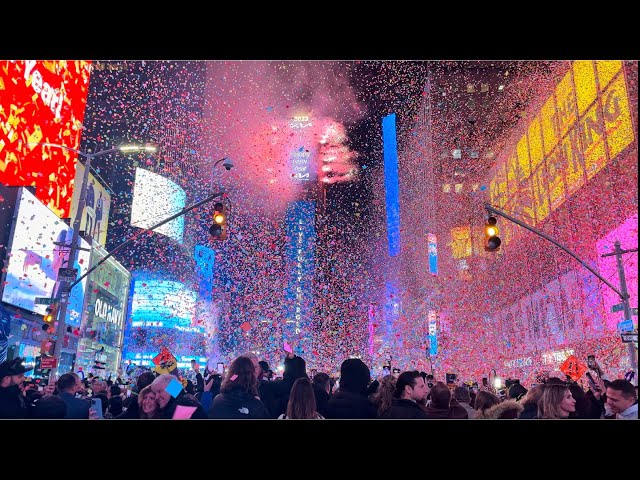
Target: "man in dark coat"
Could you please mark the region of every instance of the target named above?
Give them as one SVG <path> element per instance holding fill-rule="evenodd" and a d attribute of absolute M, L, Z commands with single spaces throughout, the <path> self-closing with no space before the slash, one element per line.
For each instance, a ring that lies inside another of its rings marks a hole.
<path fill-rule="evenodd" d="M 376 410 L 373 404 L 369 401 L 366 393 L 370 378 L 370 371 L 366 364 L 359 359 L 353 358 L 344 361 L 341 366 L 341 373 L 339 390 L 329 399 L 326 418 L 335 419 L 335 418 L 346 419 L 376 418 Z"/>
<path fill-rule="evenodd" d="M 16 359 L 4 361 L 0 365 L 0 419 L 11 419 L 28 418 L 29 414 L 25 398 L 22 394 L 21 387 L 24 381 L 24 374 L 27 370 L 23 364 L 24 358 L 17 357 Z"/>
<path fill-rule="evenodd" d="M 307 377 L 306 368 L 306 363 L 304 359 L 292 353 L 288 353 L 284 362 L 284 368 L 283 379 L 270 382 L 261 385 L 260 396 L 262 401 L 269 411 L 271 418 L 277 418 L 282 414 L 286 413 L 289 396 L 294 383 L 299 378 Z"/>
<path fill-rule="evenodd" d="M 451 397 L 451 392 L 448 386 L 441 382 L 437 382 L 432 388 L 429 394 L 432 402 L 426 407 L 427 418 L 436 419 L 468 419 L 468 412 L 454 400 Z"/>
<path fill-rule="evenodd" d="M 418 371 L 406 371 L 399 375 L 397 380 L 391 407 L 386 410 L 380 417 L 384 419 L 427 419 L 428 417 L 419 403 L 423 403 L 427 394 L 427 387 L 423 378 Z"/>
<path fill-rule="evenodd" d="M 89 414 L 90 404 L 89 400 L 85 399 L 76 398 L 75 394 L 78 388 L 79 378 L 75 375 L 71 373 L 62 374 L 56 383 L 58 394 L 67 406 L 66 419 L 89 419 Z"/>

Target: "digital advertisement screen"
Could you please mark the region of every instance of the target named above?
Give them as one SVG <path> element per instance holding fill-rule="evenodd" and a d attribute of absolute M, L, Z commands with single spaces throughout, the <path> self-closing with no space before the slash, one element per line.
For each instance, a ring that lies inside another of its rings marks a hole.
<path fill-rule="evenodd" d="M 45 315 L 46 305 L 35 304 L 36 297 L 50 297 L 56 294 L 60 284 L 56 281 L 58 269 L 66 267 L 70 250 L 59 244 L 71 244 L 72 229 L 60 219 L 25 188 L 21 188 L 18 197 L 16 220 L 14 224 L 2 301 L 35 313 Z M 86 278 L 80 284 L 76 285 L 70 293 L 66 322 L 73 326 L 80 326 Z M 88 271 L 90 260 L 90 245 L 82 239 L 79 245 L 86 250 L 79 250 L 77 261 L 74 268 L 78 269 L 80 276 Z"/>
<path fill-rule="evenodd" d="M 396 114 L 391 114 L 384 117 L 382 123 L 385 184 L 386 211 L 387 221 L 387 236 L 388 240 L 389 256 L 396 256 L 401 252 L 400 225 L 399 190 L 398 169 L 398 161 L 396 131 Z"/>
<path fill-rule="evenodd" d="M 147 229 L 184 209 L 186 200 L 186 195 L 183 189 L 172 181 L 160 175 L 138 167 L 136 171 L 134 193 L 131 214 L 131 226 Z M 181 216 L 155 230 L 154 231 L 182 243 L 184 227 L 184 216 Z"/>
<path fill-rule="evenodd" d="M 88 181 L 86 191 L 86 202 L 84 210 L 81 217 L 80 230 L 86 232 L 84 237 L 90 237 L 103 247 L 106 243 L 106 239 L 111 201 L 111 196 L 105 187 L 96 179 L 92 173 L 89 173 Z M 78 162 L 76 170 L 76 175 L 74 183 L 75 187 L 73 194 L 70 218 L 75 218 L 79 202 L 81 185 L 84 174 L 84 165 Z"/>
<path fill-rule="evenodd" d="M 57 147 L 29 145 L 35 143 L 51 143 L 77 149 L 84 117 L 91 66 L 91 62 L 78 60 L 73 61 L 57 60 L 2 60 L 0 64 L 0 127 L 0 183 L 9 186 L 36 186 L 36 196 L 60 218 L 69 218 L 77 154 Z"/>
<path fill-rule="evenodd" d="M 185 331 L 199 331 L 203 328 L 195 325 L 195 310 L 197 295 L 193 290 L 186 288 L 183 283 L 175 281 L 155 279 L 150 278 L 146 279 L 136 278 L 134 282 L 131 306 L 131 325 L 134 329 L 138 327 L 149 328 L 173 328 Z"/>

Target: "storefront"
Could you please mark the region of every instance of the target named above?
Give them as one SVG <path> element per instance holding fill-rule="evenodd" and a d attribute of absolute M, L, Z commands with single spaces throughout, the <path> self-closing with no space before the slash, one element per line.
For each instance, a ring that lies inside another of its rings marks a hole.
<path fill-rule="evenodd" d="M 124 312 L 126 308 L 130 278 L 129 272 L 118 262 L 111 257 L 90 275 L 82 331 L 77 355 L 76 370 L 81 367 L 84 372 L 105 377 L 111 375 L 115 376 L 120 365 L 124 322 Z M 105 257 L 108 253 L 94 241 L 92 253 L 92 265 L 96 264 Z"/>

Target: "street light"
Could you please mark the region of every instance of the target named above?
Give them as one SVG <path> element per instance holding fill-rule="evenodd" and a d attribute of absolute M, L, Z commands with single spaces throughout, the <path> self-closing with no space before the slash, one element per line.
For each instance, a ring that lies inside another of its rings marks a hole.
<path fill-rule="evenodd" d="M 491 369 L 489 374 L 490 384 L 494 387 L 496 391 L 500 390 L 502 386 L 502 381 L 495 369 Z"/>
<path fill-rule="evenodd" d="M 84 173 L 80 189 L 79 201 L 72 227 L 73 230 L 68 262 L 67 266 L 72 269 L 77 259 L 79 232 L 81 222 L 82 214 L 86 204 L 86 192 L 91 163 L 94 158 L 118 151 L 126 153 L 144 151 L 152 153 L 156 151 L 156 148 L 150 145 L 124 145 L 117 147 L 92 153 L 85 152 L 62 145 L 45 142 L 29 143 L 29 145 L 54 147 L 74 152 L 78 155 L 85 158 L 85 166 Z M 63 338 L 66 330 L 65 325 L 67 307 L 70 290 L 68 281 L 61 281 L 57 294 L 57 303 L 59 304 L 58 315 L 58 324 L 56 332 L 57 340 L 54 345 L 53 357 L 56 365 L 52 370 L 49 379 L 49 383 L 53 384 L 58 372 L 60 360 Z"/>

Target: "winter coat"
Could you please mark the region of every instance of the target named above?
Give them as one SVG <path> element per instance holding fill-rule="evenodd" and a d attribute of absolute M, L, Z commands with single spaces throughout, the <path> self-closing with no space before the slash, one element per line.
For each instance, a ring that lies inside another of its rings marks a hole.
<path fill-rule="evenodd" d="M 267 409 L 261 400 L 242 390 L 236 389 L 229 392 L 218 394 L 214 399 L 209 411 L 209 418 L 216 419 L 266 419 L 271 418 Z"/>
<path fill-rule="evenodd" d="M 293 384 L 290 382 L 282 380 L 276 380 L 274 381 L 263 384 L 260 389 L 260 398 L 269 413 L 269 418 L 277 418 L 286 412 L 287 407 L 290 394 Z"/>
<path fill-rule="evenodd" d="M 77 398 L 73 395 L 69 393 L 65 392 L 59 393 L 59 397 L 63 400 L 67 407 L 67 411 L 65 419 L 89 419 L 89 410 L 91 405 L 89 400 Z"/>
<path fill-rule="evenodd" d="M 510 399 L 504 401 L 489 408 L 482 412 L 478 410 L 476 412 L 475 419 L 507 419 L 518 418 L 518 416 L 524 409 L 523 405 L 518 402 L 514 399 Z"/>
<path fill-rule="evenodd" d="M 196 407 L 196 409 L 191 416 L 190 419 L 207 419 L 208 417 L 199 401 L 192 395 L 188 394 L 183 390 L 176 398 L 172 398 L 165 407 L 157 412 L 157 418 L 164 419 L 172 419 L 175 413 L 176 408 L 178 405 L 190 407 Z"/>
<path fill-rule="evenodd" d="M 423 409 L 415 402 L 411 400 L 393 398 L 391 407 L 381 414 L 378 418 L 385 419 L 425 419 L 429 418 Z"/>
<path fill-rule="evenodd" d="M 526 403 L 521 405 L 523 406 L 523 410 L 519 413 L 518 419 L 536 419 L 538 412 L 538 408 L 536 403 Z"/>
<path fill-rule="evenodd" d="M 316 409 L 319 414 L 326 418 L 328 407 L 328 403 L 330 398 L 329 395 L 324 388 L 314 387 L 314 393 L 316 401 Z"/>
<path fill-rule="evenodd" d="M 376 407 L 367 399 L 366 395 L 339 390 L 329 399 L 326 418 L 333 419 L 373 419 L 377 417 Z"/>
<path fill-rule="evenodd" d="M 451 401 L 449 408 L 437 408 L 433 406 L 428 405 L 425 410 L 428 419 L 468 419 L 468 413 L 461 405 L 456 402 Z"/>
<path fill-rule="evenodd" d="M 28 418 L 29 414 L 25 398 L 22 394 L 18 385 L 14 385 L 10 387 L 0 387 L 0 419 L 17 419 Z"/>

